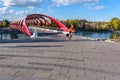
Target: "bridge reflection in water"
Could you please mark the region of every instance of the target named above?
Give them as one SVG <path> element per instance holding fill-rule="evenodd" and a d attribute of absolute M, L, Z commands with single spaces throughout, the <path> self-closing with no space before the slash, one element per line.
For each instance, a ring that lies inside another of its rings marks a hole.
<path fill-rule="evenodd" d="M 1 29 L 0 30 L 0 40 L 7 40 L 12 39 L 25 38 L 27 36 L 25 35 L 19 31 L 17 30 L 13 30 L 5 28 Z"/>

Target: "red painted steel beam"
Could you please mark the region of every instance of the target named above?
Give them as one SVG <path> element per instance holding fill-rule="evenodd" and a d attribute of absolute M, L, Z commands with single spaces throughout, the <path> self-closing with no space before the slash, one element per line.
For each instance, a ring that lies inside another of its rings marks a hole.
<path fill-rule="evenodd" d="M 22 20 L 14 21 L 11 23 L 9 27 L 12 29 L 16 29 L 22 32 L 28 36 L 31 36 L 31 34 L 27 27 L 27 25 L 34 24 L 32 25 L 36 25 L 38 21 L 38 25 L 39 23 L 45 25 L 48 24 L 46 23 L 50 24 L 49 20 L 48 22 L 47 19 L 44 18 L 47 18 L 55 23 L 56 23 L 57 26 L 65 32 L 68 32 L 69 31 L 67 27 L 59 21 L 56 19 L 46 15 L 40 14 L 31 14 L 33 15 L 28 15 L 27 17 Z"/>

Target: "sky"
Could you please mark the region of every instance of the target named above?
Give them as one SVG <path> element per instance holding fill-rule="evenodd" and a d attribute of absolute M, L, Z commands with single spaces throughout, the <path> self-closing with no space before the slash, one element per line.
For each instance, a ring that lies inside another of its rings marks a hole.
<path fill-rule="evenodd" d="M 13 20 L 26 17 L 29 14 L 43 14 L 48 15 L 60 20 L 73 19 L 85 19 L 89 21 L 110 21 L 111 18 L 116 17 L 120 18 L 120 1 L 118 0 L 0 0 L 0 20 L 6 19 L 9 20 Z"/>

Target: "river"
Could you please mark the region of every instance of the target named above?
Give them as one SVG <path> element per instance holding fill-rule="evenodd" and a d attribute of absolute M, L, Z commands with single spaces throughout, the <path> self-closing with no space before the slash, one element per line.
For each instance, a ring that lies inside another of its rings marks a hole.
<path fill-rule="evenodd" d="M 5 40 L 18 39 L 27 38 L 27 36 L 23 34 L 13 34 L 15 35 L 11 34 L 3 34 L 1 35 L 0 36 L 0 40 Z"/>
<path fill-rule="evenodd" d="M 105 31 L 107 32 L 103 31 L 105 32 L 100 32 L 88 31 L 83 31 L 81 30 L 75 33 L 77 34 L 75 35 L 80 36 L 92 38 L 103 39 L 109 39 L 113 33 L 111 32 Z"/>
<path fill-rule="evenodd" d="M 75 35 L 80 36 L 92 38 L 101 39 L 109 39 L 113 33 L 111 32 L 101 32 L 87 31 L 78 31 L 78 33 L 77 31 Z M 2 34 L 2 40 L 6 40 L 15 39 L 27 38 L 28 37 L 23 34 L 9 35 L 11 34 Z M 1 36 L 0 34 L 0 38 L 1 40 Z"/>

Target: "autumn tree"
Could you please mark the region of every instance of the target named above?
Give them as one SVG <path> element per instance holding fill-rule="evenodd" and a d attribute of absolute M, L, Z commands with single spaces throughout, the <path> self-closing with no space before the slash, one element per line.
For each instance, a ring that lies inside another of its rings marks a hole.
<path fill-rule="evenodd" d="M 11 23 L 9 21 L 5 19 L 6 20 L 1 21 L 0 24 L 0 28 L 4 28 L 9 26 L 8 25 Z"/>
<path fill-rule="evenodd" d="M 120 19 L 115 17 L 111 19 L 110 22 L 110 26 L 112 26 L 113 30 L 118 30 L 120 26 Z"/>

